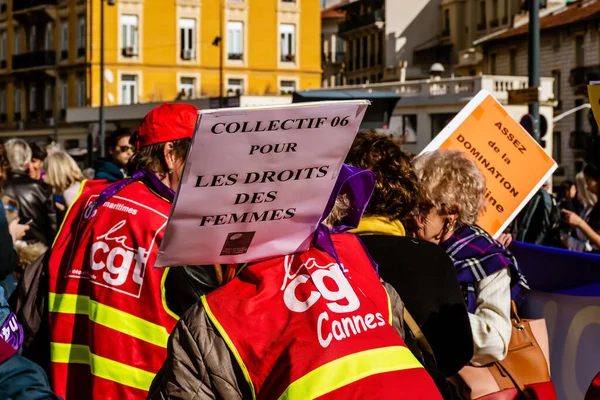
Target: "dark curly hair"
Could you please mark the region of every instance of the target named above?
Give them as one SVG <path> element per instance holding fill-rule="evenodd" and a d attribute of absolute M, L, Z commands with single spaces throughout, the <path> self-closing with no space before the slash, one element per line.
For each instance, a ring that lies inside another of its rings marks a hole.
<path fill-rule="evenodd" d="M 422 207 L 427 204 L 424 194 L 413 168 L 410 157 L 401 150 L 400 141 L 389 135 L 380 134 L 374 131 L 361 131 L 357 136 L 345 161 L 349 165 L 373 171 L 376 176 L 376 184 L 373 196 L 364 214 L 369 215 L 385 216 L 393 220 L 401 220 L 418 207 Z"/>

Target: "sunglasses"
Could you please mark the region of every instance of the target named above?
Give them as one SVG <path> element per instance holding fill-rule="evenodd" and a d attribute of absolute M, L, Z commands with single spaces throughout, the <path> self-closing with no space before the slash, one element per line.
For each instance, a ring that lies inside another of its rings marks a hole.
<path fill-rule="evenodd" d="M 125 145 L 123 146 L 117 146 L 117 150 L 120 152 L 125 152 L 129 151 L 134 152 L 135 149 L 134 146 L 128 145 L 130 146 Z"/>

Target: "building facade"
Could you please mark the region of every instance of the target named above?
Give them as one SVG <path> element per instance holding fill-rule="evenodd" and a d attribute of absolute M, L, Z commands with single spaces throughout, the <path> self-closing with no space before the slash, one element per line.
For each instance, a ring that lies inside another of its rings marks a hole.
<path fill-rule="evenodd" d="M 587 83 L 592 80 L 600 80 L 600 2 L 594 0 L 586 2 L 578 2 L 562 8 L 541 18 L 541 45 L 540 49 L 541 61 L 541 76 L 554 78 L 553 91 L 555 116 L 559 115 L 589 102 L 587 95 Z M 597 128 L 591 117 L 591 111 L 585 108 L 566 116 L 555 123 L 553 130 L 549 130 L 544 139 L 554 141 L 553 157 L 560 166 L 555 175 L 557 183 L 562 179 L 573 179 L 575 174 L 582 168 L 587 159 L 595 157 L 589 153 L 590 138 L 597 133 Z M 527 76 L 527 35 L 528 25 L 526 24 L 506 30 L 479 42 L 484 52 L 484 70 L 489 73 L 505 74 Z"/>
<path fill-rule="evenodd" d="M 322 87 L 328 87 L 339 86 L 345 84 L 345 67 L 346 45 L 339 33 L 339 24 L 344 20 L 345 12 L 339 8 L 339 5 L 324 9 L 321 13 L 321 27 L 322 31 L 321 35 L 322 53 L 321 57 L 323 74 L 322 81 Z"/>
<path fill-rule="evenodd" d="M 41 136 L 53 134 L 53 127 L 57 124 L 60 137 L 66 138 L 71 131 L 75 135 L 87 132 L 87 128 L 70 126 L 65 122 L 66 108 L 97 107 L 100 103 L 100 78 L 105 82 L 105 105 L 110 106 L 219 96 L 221 80 L 224 95 L 275 95 L 321 86 L 320 33 L 320 4 L 318 0 L 220 0 L 220 7 L 214 2 L 191 0 L 156 1 L 151 0 L 0 0 L 0 136 Z M 105 71 L 102 78 L 100 67 L 100 7 L 104 3 Z"/>

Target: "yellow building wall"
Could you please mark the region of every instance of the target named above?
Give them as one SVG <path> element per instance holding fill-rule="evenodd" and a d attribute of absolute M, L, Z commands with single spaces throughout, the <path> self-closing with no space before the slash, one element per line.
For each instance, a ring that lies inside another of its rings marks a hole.
<path fill-rule="evenodd" d="M 182 63 L 179 59 L 179 34 L 178 11 L 175 1 L 143 1 L 143 11 L 140 15 L 139 54 L 138 60 L 120 58 L 119 25 L 119 12 L 123 12 L 122 4 L 110 7 L 105 5 L 105 68 L 112 73 L 112 82 L 105 81 L 105 105 L 117 105 L 119 98 L 119 76 L 125 73 L 138 74 L 139 102 L 166 101 L 174 100 L 178 96 L 179 77 L 184 76 L 199 77 L 197 96 L 219 96 L 219 47 L 212 45 L 213 40 L 220 35 L 219 19 L 221 12 L 212 2 L 189 1 L 180 3 L 202 4 L 199 8 L 186 8 L 193 11 L 200 40 L 195 45 L 199 58 L 198 62 Z M 279 79 L 297 79 L 297 90 L 320 87 L 320 0 L 299 0 L 299 24 L 296 28 L 298 56 L 299 61 L 294 68 L 278 68 L 279 41 L 278 12 L 281 8 L 280 0 L 245 0 L 247 15 L 247 33 L 244 44 L 244 56 L 248 58 L 245 66 L 229 66 L 227 62 L 226 41 L 223 53 L 224 95 L 228 76 L 245 78 L 246 94 L 257 95 L 279 95 Z M 100 0 L 91 0 L 88 7 L 88 62 L 91 66 L 88 82 L 91 105 L 98 106 L 100 98 Z M 227 11 L 223 11 L 223 32 L 226 37 Z M 227 3 L 228 8 L 237 6 Z M 109 92 L 114 100 L 109 100 Z"/>

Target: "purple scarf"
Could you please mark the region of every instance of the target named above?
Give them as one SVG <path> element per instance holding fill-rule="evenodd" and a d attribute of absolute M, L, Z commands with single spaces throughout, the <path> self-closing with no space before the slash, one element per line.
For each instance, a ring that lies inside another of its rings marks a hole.
<path fill-rule="evenodd" d="M 141 169 L 137 171 L 130 177 L 114 182 L 101 193 L 88 214 L 90 219 L 95 215 L 97 210 L 107 201 L 121 191 L 128 185 L 137 181 L 141 181 L 147 185 L 150 189 L 160 196 L 172 203 L 176 193 L 170 188 L 163 184 L 158 178 L 155 173 L 147 169 Z"/>
<path fill-rule="evenodd" d="M 475 288 L 477 282 L 505 268 L 509 268 L 511 277 L 511 298 L 520 306 L 529 287 L 525 278 L 520 271 L 515 258 L 510 251 L 496 241 L 477 225 L 458 228 L 449 239 L 440 244 L 450 257 L 456 270 L 459 283 L 465 292 L 465 297 L 468 310 L 471 314 L 476 310 L 477 302 Z"/>

